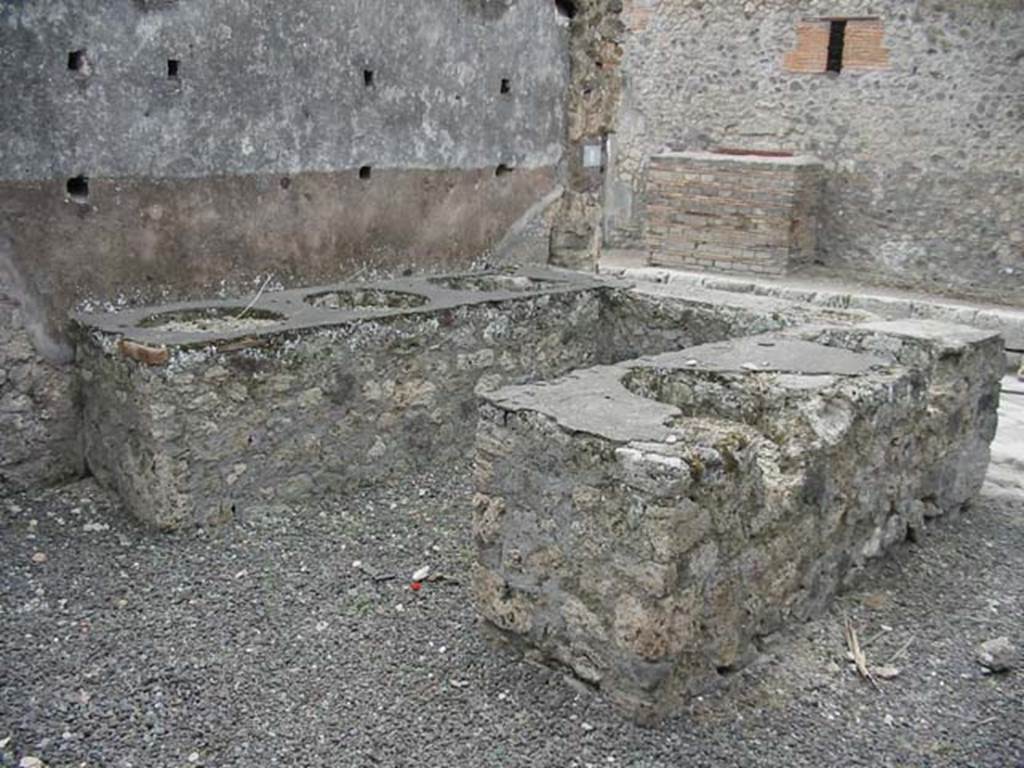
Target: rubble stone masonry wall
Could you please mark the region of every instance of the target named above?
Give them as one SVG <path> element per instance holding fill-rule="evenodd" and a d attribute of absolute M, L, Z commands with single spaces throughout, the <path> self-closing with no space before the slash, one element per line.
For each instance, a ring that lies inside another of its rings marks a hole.
<path fill-rule="evenodd" d="M 936 0 L 798 0 L 720 0 L 626 0 L 621 104 L 609 142 L 608 177 L 604 192 L 606 246 L 637 247 L 651 218 L 650 157 L 669 151 L 698 151 L 726 147 L 804 153 L 820 157 L 826 170 L 816 256 L 830 269 L 865 280 L 999 298 L 1019 305 L 1024 279 L 1024 62 L 1024 1 L 1011 0 L 953 3 Z M 842 72 L 826 72 L 829 19 L 847 19 Z"/>
<path fill-rule="evenodd" d="M 78 448 L 78 423 L 71 367 L 46 360 L 37 351 L 27 326 L 25 314 L 19 302 L 0 283 L 0 496 L 36 485 L 54 483 L 77 476 L 81 470 L 81 460 Z"/>
<path fill-rule="evenodd" d="M 78 364 L 83 395 L 85 457 L 96 478 L 119 493 L 130 514 L 163 529 L 212 524 L 256 514 L 274 504 L 311 504 L 364 483 L 443 466 L 471 451 L 477 408 L 476 387 L 552 377 L 596 361 L 601 284 L 584 282 L 531 283 L 527 278 L 454 278 L 458 292 L 425 280 L 408 280 L 395 287 L 317 289 L 268 295 L 246 314 L 244 304 L 153 309 L 149 315 L 84 317 Z M 518 280 L 533 290 L 504 289 Z"/>

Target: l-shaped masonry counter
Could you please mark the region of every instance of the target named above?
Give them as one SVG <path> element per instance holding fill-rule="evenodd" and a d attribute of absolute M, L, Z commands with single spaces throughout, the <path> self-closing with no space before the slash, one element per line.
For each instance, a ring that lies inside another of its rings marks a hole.
<path fill-rule="evenodd" d="M 696 290 L 674 296 L 662 286 L 637 287 L 570 272 L 528 268 L 505 272 L 428 276 L 369 283 L 348 283 L 261 294 L 255 301 L 210 301 L 77 314 L 78 357 L 86 463 L 99 481 L 116 490 L 134 516 L 164 529 L 221 522 L 267 504 L 305 503 L 373 481 L 426 468 L 441 469 L 454 458 L 472 455 L 478 389 L 556 377 L 578 368 L 712 340 L 837 317 L 829 311 L 775 300 Z"/>
<path fill-rule="evenodd" d="M 1004 351 L 998 334 L 920 320 L 837 327 L 808 326 L 578 371 L 555 381 L 503 388 L 485 395 L 478 427 L 474 533 L 479 558 L 473 585 L 481 613 L 509 639 L 572 671 L 640 719 L 654 718 L 744 663 L 756 637 L 772 633 L 787 619 L 817 612 L 864 563 L 923 527 L 925 519 L 962 508 L 981 488 L 996 423 Z"/>
<path fill-rule="evenodd" d="M 980 490 L 995 429 L 1003 356 L 998 334 L 928 321 L 879 322 L 868 315 L 769 298 L 659 285 L 632 285 L 542 268 L 327 286 L 271 293 L 249 301 L 216 301 L 78 315 L 78 360 L 87 462 L 98 480 L 116 490 L 134 516 L 164 529 L 216 523 L 277 503 L 311 504 L 354 487 L 425 468 L 441 471 L 476 453 L 476 489 L 473 533 L 478 553 L 473 590 L 482 615 L 507 637 L 597 686 L 638 718 L 654 717 L 745 662 L 755 638 L 819 610 L 861 566 L 938 515 L 961 508 Z"/>

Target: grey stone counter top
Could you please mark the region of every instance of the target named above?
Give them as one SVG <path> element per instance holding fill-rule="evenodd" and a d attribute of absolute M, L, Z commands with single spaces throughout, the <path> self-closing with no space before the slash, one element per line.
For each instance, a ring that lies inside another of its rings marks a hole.
<path fill-rule="evenodd" d="M 459 307 L 592 290 L 609 286 L 610 281 L 572 272 L 551 270 L 541 267 L 525 267 L 510 271 L 449 274 L 403 278 L 366 283 L 344 282 L 261 294 L 254 302 L 244 299 L 212 299 L 133 308 L 114 312 L 77 312 L 72 315 L 73 322 L 84 332 L 123 338 L 146 345 L 186 348 L 253 338 L 262 340 L 279 335 L 388 319 L 400 315 L 438 313 Z"/>
<path fill-rule="evenodd" d="M 555 381 L 501 388 L 485 397 L 495 405 L 508 411 L 534 411 L 550 417 L 567 430 L 597 435 L 618 442 L 645 441 L 664 441 L 673 433 L 671 424 L 684 414 L 678 407 L 630 391 L 629 380 L 638 371 L 672 371 L 693 373 L 696 387 L 702 378 L 715 374 L 739 375 L 770 374 L 782 390 L 808 390 L 807 376 L 833 381 L 838 377 L 856 376 L 895 367 L 895 361 L 874 354 L 853 351 L 774 333 L 701 345 L 683 350 L 575 372 Z"/>

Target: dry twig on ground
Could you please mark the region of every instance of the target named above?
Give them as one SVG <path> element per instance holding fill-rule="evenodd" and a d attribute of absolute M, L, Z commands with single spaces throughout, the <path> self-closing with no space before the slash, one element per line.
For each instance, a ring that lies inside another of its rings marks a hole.
<path fill-rule="evenodd" d="M 845 638 L 850 654 L 860 676 L 870 682 L 877 690 L 881 690 L 874 676 L 868 668 L 866 656 L 860 646 L 857 634 L 848 616 L 844 616 L 844 632 Z"/>

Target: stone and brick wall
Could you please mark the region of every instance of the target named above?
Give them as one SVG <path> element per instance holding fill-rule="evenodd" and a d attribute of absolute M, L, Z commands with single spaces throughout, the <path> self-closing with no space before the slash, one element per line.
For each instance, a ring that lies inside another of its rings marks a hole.
<path fill-rule="evenodd" d="M 821 187 L 821 164 L 814 159 L 688 152 L 652 156 L 647 171 L 647 192 L 644 243 L 653 264 L 775 275 L 786 273 L 796 266 L 812 262 L 816 254 L 817 213 Z"/>
<path fill-rule="evenodd" d="M 623 88 L 622 66 L 622 43 L 628 18 L 624 19 L 622 0 L 573 0 L 561 6 L 571 17 L 567 18 L 570 73 L 566 103 L 567 136 L 566 177 L 565 189 L 552 232 L 549 258 L 554 265 L 584 270 L 596 268 L 602 244 L 602 190 L 607 163 L 606 148 L 609 132 L 613 130 Z M 585 152 L 592 162 L 584 163 Z"/>
<path fill-rule="evenodd" d="M 621 69 L 625 86 L 609 143 L 608 175 L 604 191 L 606 247 L 636 248 L 642 244 L 643 225 L 650 220 L 650 159 L 667 151 L 698 151 L 726 147 L 811 154 L 823 160 L 826 170 L 817 251 L 818 258 L 829 270 L 864 281 L 995 298 L 1019 305 L 1024 283 L 1024 229 L 1018 212 L 1024 209 L 1024 90 L 1024 1 L 1010 0 L 965 3 L 850 0 L 725 0 L 699 3 L 686 0 L 626 0 L 627 25 Z M 846 20 L 839 73 L 827 71 L 832 20 Z"/>

